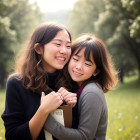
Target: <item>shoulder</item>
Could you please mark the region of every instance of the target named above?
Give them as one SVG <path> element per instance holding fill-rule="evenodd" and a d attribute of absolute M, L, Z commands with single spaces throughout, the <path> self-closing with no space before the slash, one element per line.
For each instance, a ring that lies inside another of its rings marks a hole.
<path fill-rule="evenodd" d="M 21 89 L 22 85 L 22 83 L 19 79 L 18 81 L 18 77 L 21 75 L 17 73 L 12 75 L 8 78 L 6 87 L 10 88 L 17 87 L 17 88 L 20 87 Z"/>
<path fill-rule="evenodd" d="M 98 83 L 90 83 L 86 85 L 83 89 L 81 95 L 83 96 L 87 94 L 88 92 L 88 94 L 91 93 L 91 95 L 95 94 L 99 96 L 105 95 L 104 94 L 104 93 L 101 87 Z"/>
<path fill-rule="evenodd" d="M 18 73 L 16 73 L 12 75 L 8 78 L 7 83 L 9 83 L 20 82 L 18 79 L 18 77 L 21 75 Z"/>
<path fill-rule="evenodd" d="M 90 83 L 88 84 L 84 87 L 84 88 L 82 92 L 92 92 L 96 93 L 101 92 L 103 93 L 103 91 L 101 87 L 98 83 Z"/>
<path fill-rule="evenodd" d="M 85 86 L 81 93 L 79 100 L 85 100 L 85 99 L 89 101 L 91 100 L 92 101 L 99 100 L 103 103 L 105 103 L 106 102 L 104 93 L 100 85 L 96 83 L 89 83 L 89 84 Z"/>

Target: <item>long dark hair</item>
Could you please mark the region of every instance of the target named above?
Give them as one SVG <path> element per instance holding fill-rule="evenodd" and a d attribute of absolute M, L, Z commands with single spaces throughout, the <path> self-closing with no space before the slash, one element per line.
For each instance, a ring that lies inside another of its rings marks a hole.
<path fill-rule="evenodd" d="M 78 54 L 84 47 L 85 49 L 84 55 L 86 60 L 90 60 L 91 58 L 91 54 L 98 70 L 100 70 L 99 74 L 96 76 L 92 76 L 83 83 L 82 85 L 85 86 L 89 83 L 94 82 L 99 84 L 105 93 L 113 89 L 116 85 L 118 81 L 118 77 L 117 76 L 118 72 L 115 70 L 110 56 L 103 42 L 98 38 L 90 34 L 86 34 L 82 35 L 75 40 L 72 45 L 72 52 L 71 56 L 75 54 L 74 53 Z M 63 85 L 68 89 L 75 88 L 76 86 L 76 82 L 72 81 L 72 80 L 68 72 L 68 63 L 64 68 L 62 78 L 60 78 L 61 83 L 63 83 L 62 87 Z"/>
<path fill-rule="evenodd" d="M 37 42 L 44 50 L 44 45 L 48 43 L 55 37 L 58 32 L 62 30 L 66 30 L 68 33 L 71 41 L 71 35 L 67 28 L 64 26 L 58 23 L 51 22 L 45 23 L 44 23 L 40 25 L 36 28 L 32 34 L 30 39 L 26 47 L 25 47 L 23 55 L 19 58 L 21 59 L 17 59 L 16 63 L 15 72 L 13 73 L 19 73 L 18 81 L 19 80 L 21 80 L 23 85 L 26 89 L 29 89 L 35 92 L 42 93 L 40 92 L 45 91 L 49 89 L 48 84 L 48 77 L 46 72 L 43 68 L 41 61 L 41 56 L 35 52 L 34 46 Z"/>

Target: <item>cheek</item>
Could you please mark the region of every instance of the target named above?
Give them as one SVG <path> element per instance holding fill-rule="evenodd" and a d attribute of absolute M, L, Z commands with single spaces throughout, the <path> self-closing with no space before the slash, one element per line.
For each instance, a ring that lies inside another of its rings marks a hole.
<path fill-rule="evenodd" d="M 73 67 L 73 63 L 72 59 L 71 59 L 68 65 L 68 70 L 70 73 L 70 69 L 71 71 Z"/>
<path fill-rule="evenodd" d="M 71 49 L 70 49 L 66 52 L 68 52 L 68 60 L 70 58 L 71 54 Z"/>
<path fill-rule="evenodd" d="M 87 74 L 88 75 L 92 75 L 93 73 L 93 69 L 85 67 L 87 68 L 84 69 Z"/>

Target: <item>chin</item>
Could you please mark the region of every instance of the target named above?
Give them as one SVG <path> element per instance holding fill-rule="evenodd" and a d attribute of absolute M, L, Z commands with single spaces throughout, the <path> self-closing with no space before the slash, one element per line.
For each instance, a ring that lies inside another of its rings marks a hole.
<path fill-rule="evenodd" d="M 64 66 L 60 66 L 56 68 L 56 69 L 60 70 L 64 68 Z"/>

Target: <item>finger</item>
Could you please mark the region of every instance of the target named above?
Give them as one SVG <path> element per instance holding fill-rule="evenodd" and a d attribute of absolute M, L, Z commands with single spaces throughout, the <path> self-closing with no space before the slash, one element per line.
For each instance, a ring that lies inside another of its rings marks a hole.
<path fill-rule="evenodd" d="M 66 92 L 69 92 L 65 89 L 64 89 L 60 92 L 62 96 L 64 96 Z"/>
<path fill-rule="evenodd" d="M 62 96 L 58 96 L 58 101 L 61 103 L 63 103 L 63 101 L 61 97 Z"/>
<path fill-rule="evenodd" d="M 67 98 L 71 98 L 76 97 L 77 99 L 77 94 L 71 93 L 69 95 L 68 93 L 65 97 L 64 95 L 63 98 L 65 101 Z"/>
<path fill-rule="evenodd" d="M 64 89 L 64 87 L 61 87 L 58 91 L 60 94 Z"/>
<path fill-rule="evenodd" d="M 72 104 L 70 105 L 75 106 L 77 102 L 78 101 L 75 100 L 66 102 L 68 104 Z"/>
<path fill-rule="evenodd" d="M 43 92 L 41 92 L 41 97 L 44 97 L 45 95 L 45 93 Z"/>
<path fill-rule="evenodd" d="M 56 93 L 61 99 L 62 100 L 63 100 L 63 96 L 62 98 L 61 93 L 56 92 Z"/>
<path fill-rule="evenodd" d="M 73 103 L 77 102 L 77 98 L 75 97 L 71 98 L 67 98 L 65 101 L 66 103 L 69 102 Z"/>
<path fill-rule="evenodd" d="M 71 93 L 67 91 L 65 91 L 62 95 L 63 99 L 64 98 Z"/>

